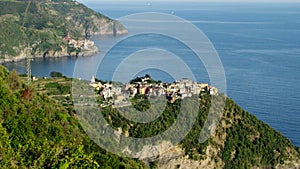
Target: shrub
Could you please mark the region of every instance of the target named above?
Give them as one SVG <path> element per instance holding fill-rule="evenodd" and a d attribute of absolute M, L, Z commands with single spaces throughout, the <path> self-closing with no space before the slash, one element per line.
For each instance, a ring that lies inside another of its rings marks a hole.
<path fill-rule="evenodd" d="M 50 76 L 53 77 L 63 77 L 62 73 L 54 71 L 50 73 Z"/>

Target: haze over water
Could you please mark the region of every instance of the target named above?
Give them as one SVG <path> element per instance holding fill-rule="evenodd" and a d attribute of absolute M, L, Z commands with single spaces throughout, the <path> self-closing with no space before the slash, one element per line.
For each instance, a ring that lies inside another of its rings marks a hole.
<path fill-rule="evenodd" d="M 139 12 L 161 12 L 175 15 L 190 21 L 202 30 L 213 43 L 221 59 L 225 70 L 227 83 L 227 95 L 235 101 L 243 108 L 271 126 L 293 141 L 295 145 L 300 146 L 300 69 L 300 3 L 295 4 L 245 3 L 182 3 L 178 2 L 174 3 L 164 3 L 156 2 L 151 4 L 140 2 L 128 3 L 130 2 L 124 2 L 116 4 L 99 2 L 89 2 L 86 5 L 112 18 L 118 18 L 127 15 Z M 72 76 L 76 58 L 60 58 L 54 59 L 36 60 L 32 62 L 32 74 L 38 76 L 49 76 L 50 71 L 58 71 L 67 76 Z M 123 58 L 122 53 L 129 50 L 133 47 L 140 47 L 142 42 L 145 44 L 155 44 L 158 42 L 157 46 L 174 50 L 181 48 L 180 44 L 175 42 L 165 47 L 163 42 L 168 42 L 169 38 L 151 35 L 147 35 L 134 38 L 128 41 L 111 57 L 112 66 L 119 58 Z M 94 61 L 103 57 L 103 52 L 92 57 L 79 58 L 80 62 L 86 63 L 87 67 L 95 64 Z M 155 79 L 159 79 L 169 81 L 173 80 L 168 74 L 160 72 L 156 70 L 152 70 L 152 75 Z M 6 64 L 9 69 L 17 69 L 21 74 L 25 72 L 25 62 Z M 203 66 L 200 63 L 197 68 L 201 70 L 196 76 L 203 82 L 210 82 Z M 95 40 L 100 49 L 112 39 L 108 37 L 100 38 L 94 37 Z M 178 52 L 184 55 L 190 55 L 189 51 L 183 48 Z M 83 79 L 90 79 L 91 75 L 87 73 L 83 70 Z M 104 79 L 109 77 L 109 75 L 103 74 L 97 74 L 97 77 Z M 114 70 L 109 70 L 110 65 L 100 68 L 110 72 Z"/>

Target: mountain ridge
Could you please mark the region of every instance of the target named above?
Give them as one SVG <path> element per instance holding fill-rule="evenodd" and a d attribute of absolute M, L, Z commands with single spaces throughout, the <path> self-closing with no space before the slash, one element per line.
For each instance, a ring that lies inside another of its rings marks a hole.
<path fill-rule="evenodd" d="M 92 10 L 80 3 L 72 0 L 58 0 L 54 1 L 48 0 L 37 1 L 13 0 L 0 0 L 0 19 L 1 23 L 0 27 L 2 31 L 0 33 L 0 63 L 2 62 L 17 61 L 25 58 L 28 51 L 32 57 L 54 57 L 92 55 L 98 52 L 100 50 L 92 43 L 85 43 L 85 40 L 94 35 L 117 35 L 126 34 L 127 32 L 126 28 L 118 22 Z M 71 43 L 69 39 L 73 40 Z"/>

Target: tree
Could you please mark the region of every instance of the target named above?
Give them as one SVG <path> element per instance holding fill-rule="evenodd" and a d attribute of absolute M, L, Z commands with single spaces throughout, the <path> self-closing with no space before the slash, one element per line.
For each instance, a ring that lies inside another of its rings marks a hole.
<path fill-rule="evenodd" d="M 53 77 L 63 77 L 62 73 L 54 71 L 50 73 L 50 76 Z"/>
<path fill-rule="evenodd" d="M 145 76 L 146 78 L 150 78 L 152 77 L 148 74 L 146 74 Z"/>
<path fill-rule="evenodd" d="M 17 74 L 16 70 L 13 70 L 9 75 L 8 80 L 9 78 L 9 83 L 10 87 L 12 90 L 16 90 L 20 88 L 21 87 L 21 83 L 18 73 Z"/>

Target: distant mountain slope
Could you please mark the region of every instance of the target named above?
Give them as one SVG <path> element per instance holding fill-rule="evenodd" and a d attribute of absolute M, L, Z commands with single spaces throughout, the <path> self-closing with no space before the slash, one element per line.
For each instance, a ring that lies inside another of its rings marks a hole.
<path fill-rule="evenodd" d="M 31 53 L 38 58 L 46 55 L 58 57 L 81 52 L 71 48 L 65 38 L 66 37 L 76 40 L 83 40 L 92 35 L 115 35 L 128 33 L 127 31 L 120 23 L 94 11 L 75 1 L 71 0 L 44 0 L 40 1 L 14 0 L 0 0 L 0 62 L 12 60 L 23 59 L 26 52 L 25 48 L 32 48 Z M 97 50 L 94 47 L 93 50 Z"/>

